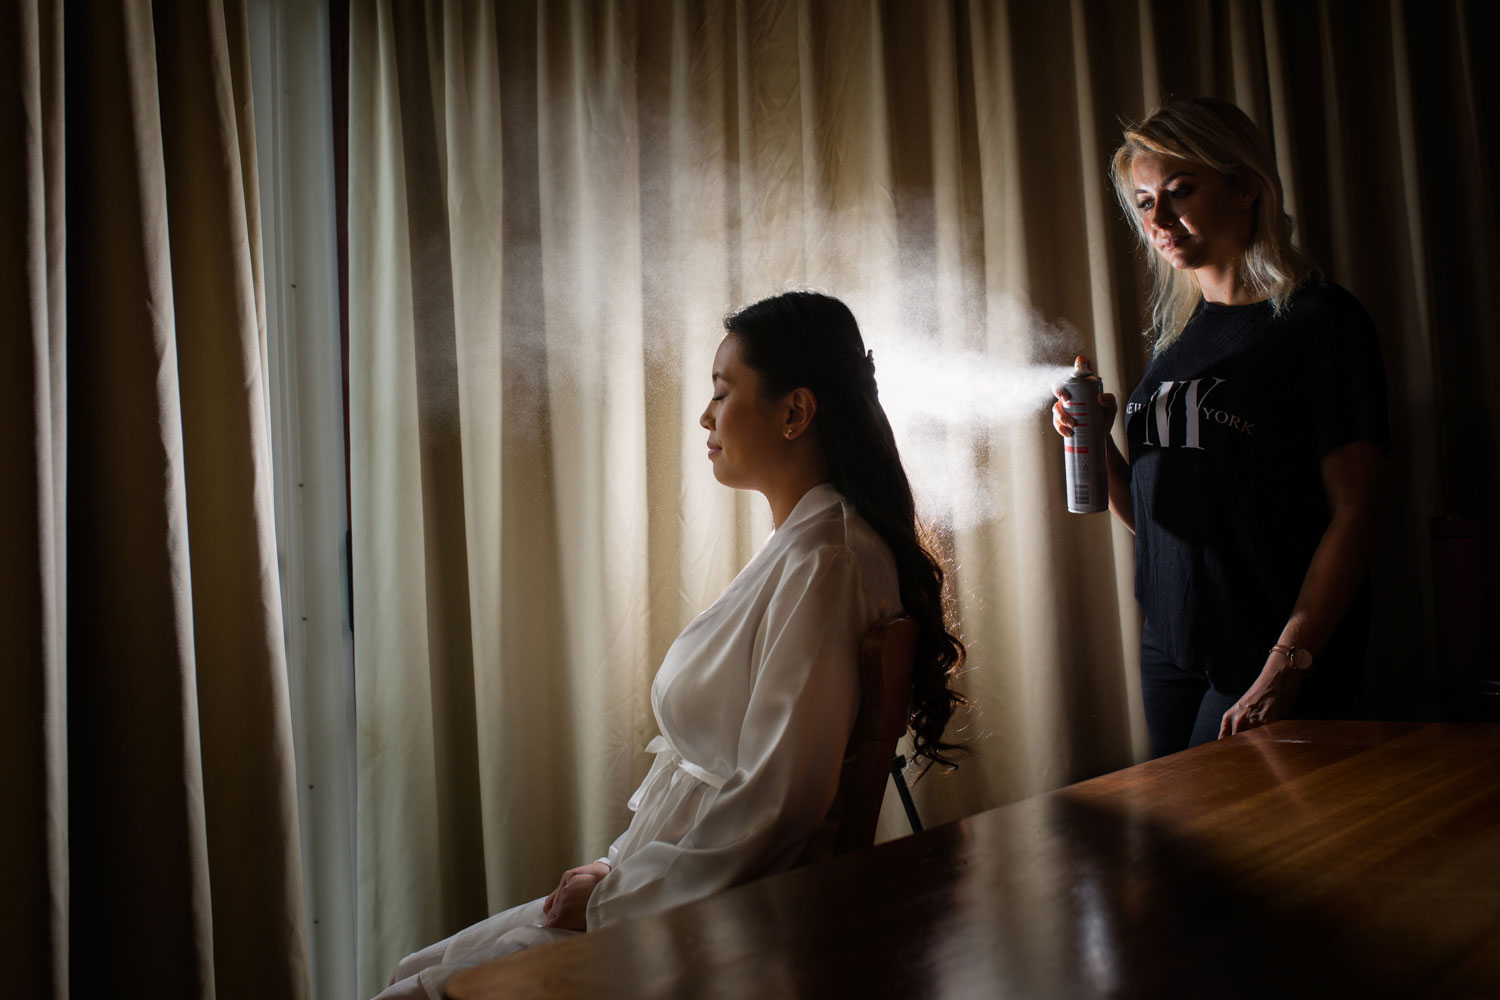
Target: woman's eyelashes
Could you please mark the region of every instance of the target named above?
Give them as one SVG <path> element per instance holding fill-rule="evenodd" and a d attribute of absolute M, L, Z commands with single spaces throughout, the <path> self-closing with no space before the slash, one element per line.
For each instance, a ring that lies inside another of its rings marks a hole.
<path fill-rule="evenodd" d="M 1194 189 L 1190 186 L 1186 185 L 1175 188 L 1167 189 L 1166 195 L 1175 200 L 1183 199 L 1192 195 Z M 1150 211 L 1155 205 L 1155 198 L 1147 198 L 1138 202 L 1139 211 L 1145 212 Z"/>

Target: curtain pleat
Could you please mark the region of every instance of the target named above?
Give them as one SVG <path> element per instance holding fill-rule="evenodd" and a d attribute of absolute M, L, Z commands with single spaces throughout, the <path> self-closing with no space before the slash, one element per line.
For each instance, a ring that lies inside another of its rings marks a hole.
<path fill-rule="evenodd" d="M 357 800 L 362 827 L 355 853 L 361 890 L 359 941 L 388 939 L 390 926 L 442 924 L 435 828 L 429 819 L 435 811 L 430 688 L 425 673 L 427 623 L 418 478 L 405 471 L 419 468 L 413 343 L 410 335 L 411 299 L 410 245 L 406 233 L 405 182 L 399 150 L 402 126 L 390 48 L 388 7 L 377 9 L 377 23 L 351 16 L 349 126 L 350 416 L 350 499 L 357 572 L 354 576 L 358 702 Z M 381 511 L 388 556 L 402 571 L 375 574 L 366 569 L 368 525 L 375 510 Z M 372 995 L 381 978 L 361 955 L 360 995 Z M 373 670 L 373 663 L 387 657 L 412 669 Z M 358 295 L 351 293 L 362 275 L 383 275 Z M 375 384 L 381 387 L 380 406 L 361 408 Z M 406 861 L 399 865 L 381 856 L 399 852 Z"/>
<path fill-rule="evenodd" d="M 412 267 L 424 279 L 413 284 L 413 313 L 417 346 L 415 358 L 428 629 L 427 634 L 433 720 L 440 868 L 444 897 L 452 899 L 454 916 L 472 921 L 485 915 L 476 732 L 473 653 L 464 495 L 464 465 L 459 420 L 459 382 L 454 300 L 454 274 L 448 218 L 449 206 L 440 147 L 444 117 L 433 115 L 428 22 L 421 8 L 396 3 L 393 9 L 396 42 L 396 72 L 403 122 L 401 150 L 405 164 L 407 227 Z M 478 871 L 453 871 L 460 859 L 474 859 Z M 442 39 L 441 18 L 435 15 L 431 37 Z"/>
<path fill-rule="evenodd" d="M 1395 441 L 1376 579 L 1377 625 L 1367 699 L 1375 713 L 1432 701 L 1430 596 L 1424 522 L 1433 513 L 1495 509 L 1496 482 L 1443 441 L 1458 419 L 1493 469 L 1498 407 L 1450 387 L 1480 363 L 1495 371 L 1495 204 L 1485 182 L 1496 135 L 1480 97 L 1494 72 L 1472 52 L 1475 5 L 1261 0 L 893 3 L 809 0 L 402 4 L 388 1 L 351 8 L 350 144 L 351 429 L 359 735 L 360 984 L 373 993 L 399 957 L 477 917 L 547 890 L 563 868 L 595 858 L 629 819 L 623 802 L 646 768 L 650 680 L 669 642 L 749 558 L 770 526 L 760 499 L 718 488 L 703 460 L 700 416 L 724 313 L 789 286 L 819 286 L 850 302 L 874 351 L 883 398 L 899 419 L 906 460 L 950 563 L 971 665 L 962 685 L 976 704 L 957 731 L 977 752 L 955 776 L 923 780 L 917 799 L 929 821 L 951 819 L 1129 763 L 1147 752 L 1139 704 L 1132 537 L 1108 519 L 1067 516 L 1047 394 L 1015 379 L 1089 352 L 1113 392 L 1128 393 L 1146 370 L 1146 273 L 1105 174 L 1123 117 L 1139 117 L 1167 97 L 1212 94 L 1236 100 L 1273 139 L 1301 243 L 1376 317 L 1390 378 Z"/>
<path fill-rule="evenodd" d="M 0 630 L 5 637 L 5 697 L 0 700 L 0 787 L 8 806 L 0 812 L 1 869 L 9 902 L 0 917 L 0 962 L 37 996 L 67 996 L 69 987 L 66 699 L 65 497 L 66 375 L 64 275 L 62 81 L 62 8 L 60 3 L 9 4 L 0 22 L 0 66 L 6 67 L 17 91 L 0 100 L 0 201 L 0 299 L 5 331 L 0 337 L 0 461 L 9 483 L 0 495 Z"/>
<path fill-rule="evenodd" d="M 260 275 L 253 122 L 249 110 L 247 30 L 243 3 L 171 3 L 152 6 L 158 56 L 156 70 L 160 95 L 171 290 L 182 430 L 182 462 L 191 567 L 192 641 L 202 761 L 207 860 L 211 881 L 214 971 L 219 996 L 253 995 L 268 986 L 293 987 L 306 978 L 301 949 L 301 891 L 290 722 L 274 532 L 264 312 Z M 221 150 L 218 170 L 203 169 L 205 148 Z M 265 941 L 293 947 L 267 962 Z"/>
<path fill-rule="evenodd" d="M 86 234 L 68 249 L 69 374 L 68 507 L 70 898 L 74 991 L 104 988 L 103 966 L 144 977 L 155 947 L 179 957 L 157 979 L 167 995 L 213 996 L 212 933 L 197 702 L 181 417 L 155 46 L 149 9 L 105 5 L 91 12 L 69 9 L 66 44 L 69 60 L 88 67 L 67 77 L 68 232 Z M 141 900 L 152 899 L 155 920 L 142 920 Z M 99 177 L 90 166 L 107 159 L 115 168 Z"/>
<path fill-rule="evenodd" d="M 26 996 L 154 994 L 172 997 L 307 995 L 293 766 L 274 535 L 258 217 L 244 7 L 231 3 L 10 3 L 0 27 L 6 67 L 16 66 L 20 101 L 3 100 L 5 235 L 0 245 L 0 302 L 6 315 L 2 462 L 18 487 L 4 492 L 6 681 L 4 852 L 10 904 L 2 931 L 8 988 Z"/>

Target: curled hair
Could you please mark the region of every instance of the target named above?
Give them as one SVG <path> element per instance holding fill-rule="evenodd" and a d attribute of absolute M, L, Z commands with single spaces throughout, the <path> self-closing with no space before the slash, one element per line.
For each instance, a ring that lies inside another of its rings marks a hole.
<path fill-rule="evenodd" d="M 1151 249 L 1151 242 L 1136 202 L 1132 167 L 1136 156 L 1151 153 L 1199 163 L 1223 176 L 1234 189 L 1256 188 L 1252 237 L 1237 270 L 1239 282 L 1258 299 L 1269 299 L 1277 316 L 1284 311 L 1298 287 L 1318 273 L 1315 263 L 1292 244 L 1293 219 L 1284 211 L 1284 194 L 1270 143 L 1238 106 L 1216 98 L 1196 98 L 1169 102 L 1139 123 L 1125 125 L 1123 143 L 1113 155 L 1109 171 L 1118 200 L 1145 248 L 1154 281 L 1151 302 L 1154 351 L 1158 354 L 1177 339 L 1203 298 L 1196 276 L 1190 271 L 1179 271 Z"/>
<path fill-rule="evenodd" d="M 888 420 L 878 398 L 872 357 L 866 351 L 854 316 L 841 300 L 811 291 L 791 291 L 751 305 L 725 319 L 725 329 L 737 338 L 741 360 L 757 373 L 763 398 L 778 398 L 801 386 L 810 389 L 818 403 L 813 425 L 829 468 L 831 482 L 887 544 L 895 560 L 903 612 L 917 621 L 919 629 L 908 719 L 915 755 L 950 769 L 957 766 L 954 755 L 966 747 L 943 740 L 944 730 L 957 707 L 967 702 L 949 683 L 966 656 L 963 644 L 950 629 L 952 610 L 945 598 L 943 567 L 920 536 L 913 495 Z"/>

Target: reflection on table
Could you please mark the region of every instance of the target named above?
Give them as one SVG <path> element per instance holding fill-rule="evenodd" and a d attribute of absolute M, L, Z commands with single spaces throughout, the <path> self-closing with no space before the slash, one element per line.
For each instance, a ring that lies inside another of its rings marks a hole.
<path fill-rule="evenodd" d="M 994 810 L 864 852 L 761 881 L 664 914 L 611 927 L 493 963 L 453 980 L 449 994 L 458 1000 L 507 997 L 949 997 L 1378 996 L 1500 996 L 1500 726 L 1285 722 Z"/>

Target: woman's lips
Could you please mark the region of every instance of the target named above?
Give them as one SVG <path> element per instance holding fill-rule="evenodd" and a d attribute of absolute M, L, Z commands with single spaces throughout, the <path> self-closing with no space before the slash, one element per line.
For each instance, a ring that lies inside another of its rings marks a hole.
<path fill-rule="evenodd" d="M 722 448 L 710 442 L 708 445 L 708 459 L 712 459 L 722 452 Z"/>

